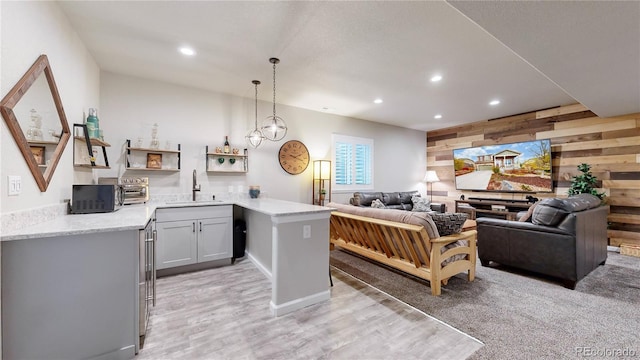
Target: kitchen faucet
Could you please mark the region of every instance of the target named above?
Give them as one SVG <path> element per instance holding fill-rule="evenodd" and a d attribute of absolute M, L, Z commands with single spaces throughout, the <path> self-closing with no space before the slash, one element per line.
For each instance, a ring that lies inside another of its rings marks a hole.
<path fill-rule="evenodd" d="M 193 173 L 193 186 L 192 191 L 193 197 L 193 201 L 196 201 L 196 192 L 201 190 L 201 188 L 199 184 L 197 184 L 196 174 L 196 170 L 194 168 Z"/>

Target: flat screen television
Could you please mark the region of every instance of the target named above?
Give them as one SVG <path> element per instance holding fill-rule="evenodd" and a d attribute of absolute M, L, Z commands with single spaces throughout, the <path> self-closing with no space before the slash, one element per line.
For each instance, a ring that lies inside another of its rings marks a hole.
<path fill-rule="evenodd" d="M 551 157 L 551 147 L 549 139 L 531 141 L 506 144 L 480 146 L 453 150 L 456 190 L 507 192 L 528 193 L 553 192 Z"/>

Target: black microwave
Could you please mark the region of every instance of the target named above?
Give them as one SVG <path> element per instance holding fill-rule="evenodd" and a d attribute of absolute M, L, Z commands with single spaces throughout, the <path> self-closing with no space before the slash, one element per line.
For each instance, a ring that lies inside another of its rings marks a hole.
<path fill-rule="evenodd" d="M 124 197 L 122 186 L 113 184 L 105 185 L 73 185 L 70 214 L 77 214 L 100 213 L 112 212 L 117 210 L 123 205 Z"/>

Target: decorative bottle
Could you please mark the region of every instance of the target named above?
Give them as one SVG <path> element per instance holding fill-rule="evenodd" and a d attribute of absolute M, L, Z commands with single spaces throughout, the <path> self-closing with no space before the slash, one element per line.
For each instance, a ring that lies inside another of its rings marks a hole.
<path fill-rule="evenodd" d="M 42 122 L 42 118 L 35 109 L 31 109 L 31 123 L 30 127 L 27 132 L 27 140 L 43 140 L 42 132 L 41 128 Z"/>
<path fill-rule="evenodd" d="M 97 110 L 94 108 L 89 108 L 89 114 L 86 120 L 87 129 L 89 137 L 93 138 L 97 138 L 99 133 L 99 121 L 97 115 Z"/>
<path fill-rule="evenodd" d="M 226 154 L 230 153 L 230 146 L 228 140 L 228 136 L 225 136 L 224 148 L 223 152 Z"/>
<path fill-rule="evenodd" d="M 151 149 L 159 149 L 159 145 L 160 143 L 158 137 L 158 124 L 156 123 L 154 123 L 152 127 L 151 137 L 150 146 Z"/>

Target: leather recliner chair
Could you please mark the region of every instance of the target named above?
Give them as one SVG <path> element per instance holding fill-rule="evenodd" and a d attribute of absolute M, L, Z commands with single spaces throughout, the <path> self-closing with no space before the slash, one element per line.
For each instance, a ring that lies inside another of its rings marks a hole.
<path fill-rule="evenodd" d="M 609 206 L 601 206 L 601 199 L 589 194 L 581 194 L 564 199 L 550 198 L 542 200 L 536 204 L 531 215 L 531 221 L 513 221 L 484 217 L 477 218 L 478 244 L 478 255 L 483 266 L 487 266 L 493 262 L 550 276 L 560 279 L 565 287 L 575 289 L 576 283 L 599 266 L 604 264 L 607 258 L 607 219 Z"/>

